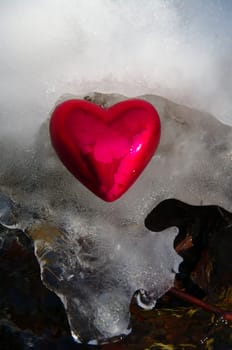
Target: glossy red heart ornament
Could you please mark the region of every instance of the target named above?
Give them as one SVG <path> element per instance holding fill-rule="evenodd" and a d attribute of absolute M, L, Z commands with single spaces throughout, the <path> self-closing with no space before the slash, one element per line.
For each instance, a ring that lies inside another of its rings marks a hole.
<path fill-rule="evenodd" d="M 76 100 L 74 99 L 63 102 L 56 107 L 52 114 L 50 124 L 50 132 L 52 144 L 62 162 L 75 177 L 90 190 L 105 201 L 113 201 L 119 198 L 136 180 L 150 160 L 154 153 L 158 145 L 160 137 L 160 120 L 157 112 L 151 104 L 143 100 L 133 99 L 118 103 L 107 109 L 104 109 L 92 103 L 82 100 Z"/>

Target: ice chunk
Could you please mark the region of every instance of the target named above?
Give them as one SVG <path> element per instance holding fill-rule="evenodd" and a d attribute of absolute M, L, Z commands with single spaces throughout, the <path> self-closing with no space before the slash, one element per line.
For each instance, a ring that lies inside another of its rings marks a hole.
<path fill-rule="evenodd" d="M 46 227 L 49 223 L 59 231 L 46 230 L 38 236 L 32 234 L 35 241 L 37 255 L 41 265 L 42 277 L 47 286 L 60 296 L 66 308 L 75 339 L 94 342 L 127 334 L 129 321 L 129 304 L 134 292 L 141 290 L 136 295 L 137 302 L 145 308 L 153 307 L 157 298 L 173 284 L 174 272 L 179 262 L 179 258 L 172 249 L 176 229 L 172 228 L 159 234 L 152 233 L 144 228 L 144 218 L 160 202 L 169 198 L 175 198 L 192 205 L 207 204 L 216 204 L 232 212 L 231 192 L 232 152 L 232 137 L 231 128 L 222 124 L 211 116 L 173 103 L 165 99 L 153 95 L 141 97 L 153 104 L 158 109 L 162 124 L 161 142 L 157 152 L 139 179 L 125 195 L 115 202 L 107 203 L 94 196 L 75 179 L 60 162 L 51 146 L 47 121 L 42 125 L 34 143 L 26 143 L 13 139 L 1 139 L 2 160 L 0 164 L 1 185 L 0 191 L 10 198 L 23 209 L 17 213 L 17 226 L 32 231 L 32 227 L 43 222 Z M 87 97 L 94 102 L 108 106 L 126 98 L 120 95 L 91 94 Z M 7 201 L 3 200 L 4 208 L 10 208 Z M 82 329 L 82 320 L 85 325 L 86 333 Z M 88 319 L 88 325 L 83 321 Z M 77 318 L 82 314 L 82 319 Z"/>
<path fill-rule="evenodd" d="M 5 226 L 6 227 L 14 227 L 16 223 L 16 219 L 17 220 L 15 216 L 16 214 L 16 207 L 12 200 L 8 197 L 1 193 L 0 194 L 0 224 Z"/>
<path fill-rule="evenodd" d="M 25 145 L 14 140 L 1 139 L 2 160 L 0 165 L 1 187 L 3 193 L 7 194 L 17 202 L 34 209 L 43 217 L 53 216 L 59 219 L 64 212 L 72 213 L 76 210 L 97 210 L 100 215 L 114 218 L 115 222 L 127 220 L 140 223 L 152 208 L 164 199 L 175 198 L 194 205 L 205 204 L 214 204 L 219 205 L 232 212 L 231 194 L 230 196 L 232 164 L 232 134 L 231 127 L 223 124 L 208 114 L 182 106 L 176 104 L 163 98 L 152 95 L 140 96 L 154 105 L 157 109 L 161 118 L 162 128 L 161 142 L 155 155 L 148 166 L 134 185 L 124 196 L 114 203 L 105 203 L 96 197 L 91 195 L 67 170 L 60 162 L 51 146 L 47 121 L 41 126 L 34 144 Z M 88 99 L 94 102 L 108 106 L 125 99 L 126 97 L 114 94 L 106 95 L 101 93 L 89 95 Z"/>
<path fill-rule="evenodd" d="M 203 5 L 185 2 L 166 1 L 148 1 L 141 6 L 141 1 L 107 1 L 89 2 L 82 0 L 58 1 L 51 0 L 40 2 L 21 1 L 17 2 L 2 1 L 0 14 L 1 44 L 0 66 L 2 75 L 0 101 L 1 109 L 0 148 L 1 152 L 0 171 L 0 191 L 13 200 L 13 202 L 6 197 L 0 197 L 0 207 L 1 223 L 7 226 L 16 223 L 18 227 L 29 230 L 34 222 L 50 222 L 56 227 L 62 228 L 67 236 L 67 245 L 70 246 L 70 237 L 82 237 L 90 232 L 92 237 L 100 231 L 111 233 L 114 238 L 124 244 L 120 234 L 122 229 L 126 240 L 139 230 L 143 233 L 143 221 L 147 213 L 162 200 L 173 197 L 192 204 L 217 204 L 231 211 L 232 207 L 231 194 L 231 128 L 223 125 L 208 115 L 175 104 L 156 96 L 142 96 L 158 108 L 162 121 L 162 137 L 159 149 L 149 166 L 131 189 L 118 201 L 112 204 L 104 203 L 92 195 L 72 177 L 58 160 L 51 147 L 46 123 L 42 126 L 34 145 L 34 138 L 41 123 L 45 121 L 51 108 L 62 93 L 80 93 L 92 89 L 124 92 L 131 96 L 139 95 L 145 91 L 158 92 L 182 102 L 200 106 L 206 110 L 210 109 L 231 122 L 231 60 L 228 54 L 231 50 L 231 35 L 226 35 L 231 22 L 230 13 L 222 2 L 208 6 L 206 12 Z M 127 97 L 116 95 L 95 94 L 88 97 L 95 102 L 107 106 Z M 150 307 L 149 294 L 145 290 L 136 296 L 139 304 Z M 157 255 L 161 251 L 166 256 L 166 248 L 158 246 L 158 237 L 155 243 Z M 42 246 L 47 242 L 51 232 L 39 242 Z M 148 259 L 146 254 L 140 256 L 141 261 Z M 171 269 L 168 263 L 166 272 L 168 277 Z M 153 237 L 146 232 L 143 236 Z M 144 254 L 143 249 L 137 253 Z M 198 15 L 192 16 L 192 11 Z"/>
<path fill-rule="evenodd" d="M 179 264 L 181 259 L 173 249 L 173 241 L 178 231 L 175 227 L 171 228 L 159 233 L 150 232 L 141 225 L 122 225 L 114 226 L 97 219 L 95 225 L 88 225 L 79 216 L 79 227 L 75 226 L 71 231 L 63 233 L 51 227 L 41 227 L 33 229 L 30 233 L 35 242 L 35 252 L 41 267 L 42 279 L 46 286 L 57 294 L 61 299 L 66 309 L 72 333 L 76 340 L 87 343 L 104 343 L 112 340 L 119 340 L 130 332 L 130 317 L 129 308 L 131 300 L 135 292 L 138 305 L 146 309 L 150 309 L 154 307 L 157 299 L 167 291 L 173 283 L 175 274 L 175 269 Z"/>

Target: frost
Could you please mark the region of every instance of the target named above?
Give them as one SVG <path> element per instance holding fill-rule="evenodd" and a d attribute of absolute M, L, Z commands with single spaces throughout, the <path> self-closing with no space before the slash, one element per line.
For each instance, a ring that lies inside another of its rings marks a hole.
<path fill-rule="evenodd" d="M 14 217 L 16 227 L 26 230 L 35 242 L 35 250 L 41 269 L 42 282 L 60 297 L 65 307 L 73 336 L 79 342 L 102 343 L 120 339 L 130 332 L 130 318 L 129 307 L 134 294 L 138 304 L 147 310 L 154 307 L 157 299 L 171 287 L 181 259 L 173 249 L 173 241 L 179 230 L 174 227 L 160 233 L 151 232 L 144 227 L 145 216 L 150 208 L 147 204 L 153 204 L 153 200 L 144 190 L 150 183 L 145 180 L 142 195 L 140 185 L 135 191 L 130 191 L 123 198 L 113 203 L 106 203 L 92 194 L 75 179 L 60 162 L 51 146 L 48 131 L 48 121 L 41 126 L 34 143 L 28 147 L 16 142 L 2 139 L 1 143 L 3 155 L 0 167 L 1 183 L 1 190 L 4 194 L 0 196 L 1 223 L 6 226 L 12 224 L 9 218 Z"/>
<path fill-rule="evenodd" d="M 145 230 L 143 223 L 146 216 L 158 203 L 168 198 L 175 198 L 191 204 L 216 204 L 231 211 L 231 185 L 232 161 L 231 128 L 222 124 L 210 115 L 172 103 L 164 98 L 152 95 L 142 95 L 158 109 L 162 122 L 162 137 L 158 151 L 145 171 L 131 189 L 115 203 L 105 203 L 92 195 L 72 177 L 57 159 L 49 141 L 47 120 L 51 109 L 62 94 L 78 94 L 82 96 L 89 91 L 116 91 L 132 96 L 153 93 L 161 94 L 176 101 L 209 111 L 231 124 L 231 35 L 227 34 L 231 26 L 231 11 L 225 2 L 207 2 L 143 1 L 118 1 L 54 0 L 34 2 L 25 0 L 18 2 L 2 1 L 0 7 L 1 74 L 0 89 L 1 120 L 0 139 L 0 223 L 8 227 L 18 227 L 28 231 L 34 239 L 44 281 L 48 287 L 59 294 L 67 308 L 74 338 L 78 338 L 78 314 L 71 312 L 83 298 L 78 285 L 86 285 L 90 294 L 91 289 L 85 278 L 86 269 L 92 269 L 98 283 L 104 282 L 104 291 L 96 300 L 88 294 L 88 305 L 79 304 L 78 309 L 93 315 L 88 324 L 89 332 L 81 336 L 95 345 L 98 338 L 108 338 L 120 333 L 127 334 L 129 318 L 128 307 L 132 295 L 139 289 L 141 293 L 136 293 L 136 301 L 144 308 L 153 307 L 157 297 L 171 285 L 179 259 L 172 249 L 173 241 L 176 231 L 172 227 L 165 232 L 157 234 Z M 106 107 L 127 97 L 121 95 L 90 94 L 86 98 Z M 115 293 L 108 295 L 106 283 L 109 277 Z M 93 317 L 99 320 L 97 334 L 91 333 L 94 328 Z M 107 309 L 107 305 L 118 310 L 119 316 Z M 122 298 L 118 302 L 116 290 L 118 284 Z M 112 281 L 113 275 L 118 278 L 122 272 L 122 281 Z M 112 258 L 111 273 L 105 271 Z M 43 223 L 43 229 L 36 231 Z M 162 281 L 159 274 L 163 270 Z"/>
<path fill-rule="evenodd" d="M 93 344 L 106 342 L 110 339 L 117 340 L 130 332 L 130 320 L 129 307 L 133 294 L 139 306 L 148 309 L 154 307 L 156 300 L 171 287 L 181 258 L 173 251 L 173 242 L 178 230 L 173 227 L 159 233 L 149 232 L 144 226 L 144 221 L 148 213 L 159 203 L 168 198 L 176 198 L 190 204 L 216 204 L 231 211 L 230 181 L 231 167 L 231 129 L 207 114 L 178 105 L 159 97 L 150 95 L 142 97 L 155 105 L 160 114 L 162 125 L 162 133 L 161 142 L 157 152 L 141 176 L 128 192 L 117 201 L 112 203 L 106 203 L 95 196 L 80 184 L 62 165 L 51 146 L 48 131 L 48 122 L 44 123 L 37 134 L 36 141 L 28 146 L 12 141 L 2 139 L 2 161 L 0 167 L 2 196 L 0 201 L 3 224 L 11 212 L 11 203 L 17 203 L 13 207 L 18 226 L 28 231 L 35 243 L 36 254 L 41 267 L 41 273 L 44 283 L 60 297 L 66 309 L 73 336 L 77 340 Z M 87 97 L 94 102 L 110 105 L 126 98 L 118 95 L 91 94 Z"/>
<path fill-rule="evenodd" d="M 181 260 L 177 255 L 172 247 L 174 238 L 178 232 L 177 228 L 171 228 L 159 233 L 150 232 L 141 225 L 110 225 L 110 219 L 106 222 L 102 219 L 96 220 L 95 225 L 87 224 L 79 215 L 79 224 L 66 234 L 48 227 L 42 227 L 31 231 L 31 235 L 35 241 L 35 247 L 36 255 L 40 263 L 42 278 L 45 285 L 60 297 L 66 309 L 72 333 L 78 340 L 87 343 L 94 340 L 101 343 L 127 335 L 130 331 L 130 316 L 129 309 L 132 298 L 135 293 L 139 305 L 145 309 L 150 309 L 154 307 L 157 299 L 169 289 L 173 282 L 175 273 Z"/>
<path fill-rule="evenodd" d="M 0 224 L 4 225 L 5 227 L 9 227 L 14 226 L 15 222 L 14 214 L 15 208 L 14 204 L 8 197 L 1 193 L 0 194 Z"/>

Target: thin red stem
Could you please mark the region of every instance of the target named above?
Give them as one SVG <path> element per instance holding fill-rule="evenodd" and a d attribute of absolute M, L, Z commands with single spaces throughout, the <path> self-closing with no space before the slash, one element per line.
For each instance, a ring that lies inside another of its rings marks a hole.
<path fill-rule="evenodd" d="M 200 307 L 205 310 L 209 312 L 215 313 L 217 315 L 221 317 L 225 320 L 228 321 L 232 321 L 232 311 L 224 311 L 219 308 L 210 305 L 199 299 L 180 290 L 176 288 L 173 287 L 169 289 L 169 291 L 170 293 L 183 300 L 185 300 L 195 305 Z"/>

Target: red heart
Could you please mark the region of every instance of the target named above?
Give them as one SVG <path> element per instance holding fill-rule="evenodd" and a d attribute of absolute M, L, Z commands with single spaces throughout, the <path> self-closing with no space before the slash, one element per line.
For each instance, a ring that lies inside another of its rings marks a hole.
<path fill-rule="evenodd" d="M 160 137 L 160 120 L 157 112 L 151 104 L 145 101 L 136 99 L 126 101 L 118 103 L 107 109 L 104 109 L 92 103 L 82 100 L 77 100 L 73 99 L 64 102 L 57 106 L 52 114 L 50 125 L 50 133 L 53 146 L 62 162 L 75 177 L 91 191 L 104 200 L 109 201 L 113 201 L 120 197 L 131 186 L 141 173 L 152 157 L 158 145 Z"/>

